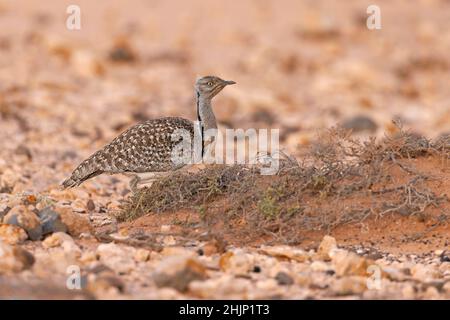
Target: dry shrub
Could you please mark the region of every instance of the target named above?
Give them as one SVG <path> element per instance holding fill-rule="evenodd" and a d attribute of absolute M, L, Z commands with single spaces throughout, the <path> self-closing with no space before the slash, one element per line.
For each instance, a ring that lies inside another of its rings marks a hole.
<path fill-rule="evenodd" d="M 197 173 L 176 172 L 131 196 L 118 216 L 119 220 L 131 220 L 149 213 L 157 214 L 184 209 L 196 210 L 206 226 L 210 227 L 217 223 L 223 224 L 225 232 L 238 232 L 254 236 L 269 235 L 286 243 L 295 243 L 301 240 L 303 230 L 330 230 L 342 224 L 361 222 L 371 216 L 382 217 L 389 214 L 412 215 L 423 215 L 429 206 L 438 206 L 448 198 L 437 194 L 428 188 L 427 183 L 432 178 L 416 170 L 409 159 L 432 154 L 448 158 L 450 147 L 450 139 L 439 139 L 433 143 L 421 136 L 407 132 L 399 126 L 399 132 L 378 142 L 374 139 L 364 142 L 352 138 L 350 132 L 337 128 L 333 128 L 322 134 L 301 162 L 286 155 L 282 157 L 277 175 L 263 177 L 258 166 L 228 165 L 212 165 Z"/>

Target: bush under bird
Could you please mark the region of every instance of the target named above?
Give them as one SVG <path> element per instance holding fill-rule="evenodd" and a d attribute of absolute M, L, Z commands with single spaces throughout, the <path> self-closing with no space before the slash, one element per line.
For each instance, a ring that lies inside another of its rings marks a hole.
<path fill-rule="evenodd" d="M 104 173 L 111 174 L 117 174 L 122 173 L 134 176 L 130 183 L 130 187 L 133 191 L 149 185 L 160 176 L 183 167 L 186 164 L 174 162 L 173 155 L 180 141 L 173 139 L 174 133 L 180 130 L 188 133 L 192 140 L 196 129 L 193 121 L 179 117 L 164 117 L 145 121 L 130 128 L 122 133 L 101 149 L 97 151 L 77 166 L 69 178 L 62 183 L 63 189 L 77 186 L 89 179 Z M 235 81 L 227 81 L 215 76 L 207 76 L 198 79 L 195 84 L 197 111 L 197 118 L 199 122 L 202 154 L 206 143 L 203 133 L 211 129 L 217 129 L 217 122 L 212 107 L 212 99 L 227 85 L 235 84 Z"/>

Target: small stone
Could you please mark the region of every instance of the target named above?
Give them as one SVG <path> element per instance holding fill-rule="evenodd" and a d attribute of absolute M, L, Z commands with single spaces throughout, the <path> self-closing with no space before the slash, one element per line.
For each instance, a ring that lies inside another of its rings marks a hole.
<path fill-rule="evenodd" d="M 115 294 L 123 292 L 125 285 L 121 279 L 115 275 L 114 271 L 104 265 L 100 264 L 88 270 L 89 274 L 87 278 L 87 290 L 100 298 L 110 293 Z"/>
<path fill-rule="evenodd" d="M 263 280 L 257 281 L 256 284 L 255 288 L 258 293 L 263 295 L 270 296 L 274 295 L 280 288 L 280 286 L 285 285 L 290 285 L 293 283 L 287 283 L 285 284 L 281 283 L 275 279 L 265 279 Z M 280 289 L 284 291 L 284 288 Z"/>
<path fill-rule="evenodd" d="M 89 199 L 86 204 L 86 206 L 87 210 L 91 212 L 95 210 L 95 204 L 93 200 L 91 199 Z"/>
<path fill-rule="evenodd" d="M 374 264 L 374 262 L 359 256 L 355 253 L 340 249 L 335 249 L 337 250 L 333 250 L 331 258 L 337 275 L 342 276 L 356 275 L 365 276 L 367 275 L 367 269 L 369 265 Z"/>
<path fill-rule="evenodd" d="M 171 228 L 171 226 L 169 225 L 161 225 L 161 227 L 160 228 L 162 233 L 165 233 L 170 232 Z"/>
<path fill-rule="evenodd" d="M 27 233 L 23 229 L 19 227 L 14 225 L 0 224 L 0 240 L 1 240 L 6 243 L 11 245 L 23 243 L 28 237 Z"/>
<path fill-rule="evenodd" d="M 440 257 L 440 261 L 443 262 L 450 262 L 450 250 L 445 250 L 445 251 L 441 253 Z"/>
<path fill-rule="evenodd" d="M 153 275 L 153 279 L 157 287 L 170 287 L 182 292 L 187 291 L 189 284 L 195 280 L 203 280 L 207 278 L 206 270 L 204 266 L 194 258 L 190 257 L 181 257 L 170 257 L 160 262 Z"/>
<path fill-rule="evenodd" d="M 444 293 L 445 292 L 446 294 L 450 294 L 450 281 L 448 281 L 443 285 L 442 289 Z"/>
<path fill-rule="evenodd" d="M 348 129 L 352 129 L 353 132 L 360 132 L 365 131 L 374 132 L 377 130 L 378 126 L 372 119 L 367 116 L 363 115 L 359 115 L 343 121 L 342 126 L 343 128 Z"/>
<path fill-rule="evenodd" d="M 384 276 L 393 281 L 403 281 L 409 278 L 405 273 L 400 270 L 396 268 L 390 267 L 382 267 L 383 275 Z"/>
<path fill-rule="evenodd" d="M 189 286 L 189 292 L 198 297 L 204 299 L 224 299 L 224 297 L 228 299 L 241 299 L 248 297 L 248 293 L 251 289 L 252 285 L 248 279 L 236 278 L 231 275 L 225 274 L 218 277 L 216 277 L 202 281 L 192 281 Z M 272 278 L 270 282 L 275 282 Z"/>
<path fill-rule="evenodd" d="M 149 260 L 150 258 L 150 253 L 148 250 L 144 249 L 137 249 L 134 255 L 134 259 L 138 262 L 145 262 Z"/>
<path fill-rule="evenodd" d="M 93 263 L 97 261 L 97 256 L 95 252 L 93 251 L 86 251 L 82 253 L 79 259 L 79 261 L 85 264 L 88 264 Z"/>
<path fill-rule="evenodd" d="M 45 208 L 39 212 L 39 216 L 42 226 L 43 235 L 46 235 L 55 232 L 65 232 L 67 231 L 67 227 L 61 220 L 61 219 L 60 215 L 49 207 Z"/>
<path fill-rule="evenodd" d="M 310 267 L 313 272 L 326 272 L 333 269 L 332 268 L 332 267 L 326 263 L 322 261 L 315 261 L 311 263 Z"/>
<path fill-rule="evenodd" d="M 206 243 L 201 249 L 203 253 L 203 255 L 210 256 L 218 253 L 219 252 L 217 246 L 211 243 Z"/>
<path fill-rule="evenodd" d="M 19 226 L 27 232 L 29 238 L 34 241 L 36 240 L 40 240 L 43 234 L 43 230 L 40 221 L 38 217 L 35 213 L 31 211 L 25 206 L 21 205 L 22 206 L 17 206 L 11 209 L 8 213 L 3 220 L 4 223 Z"/>
<path fill-rule="evenodd" d="M 431 286 L 427 288 L 424 294 L 424 298 L 428 300 L 432 300 L 439 299 L 440 297 L 438 290 L 434 287 Z"/>
<path fill-rule="evenodd" d="M 413 285 L 409 284 L 406 284 L 405 287 L 402 288 L 401 293 L 403 299 L 406 299 L 411 300 L 416 298 L 416 290 L 415 290 Z"/>
<path fill-rule="evenodd" d="M 177 244 L 177 242 L 174 236 L 170 235 L 169 236 L 165 236 L 162 241 L 165 246 L 173 246 Z"/>
<path fill-rule="evenodd" d="M 288 274 L 285 272 L 280 271 L 275 277 L 275 279 L 279 285 L 292 285 L 294 282 L 293 278 Z"/>
<path fill-rule="evenodd" d="M 104 73 L 104 68 L 100 61 L 89 51 L 85 50 L 77 50 L 72 53 L 71 58 L 71 63 L 74 67 L 77 73 L 82 76 L 91 77 L 101 75 Z"/>
<path fill-rule="evenodd" d="M 118 38 L 109 53 L 109 57 L 112 61 L 117 62 L 132 62 L 136 60 L 136 55 L 131 47 L 131 46 L 127 40 L 123 38 Z"/>
<path fill-rule="evenodd" d="M 432 280 L 440 277 L 440 274 L 438 270 L 432 266 L 427 266 L 423 264 L 419 263 L 417 263 L 412 267 L 411 272 L 413 278 L 417 280 L 423 281 L 423 282 Z"/>
<path fill-rule="evenodd" d="M 17 173 L 10 169 L 5 169 L 0 176 L 0 193 L 10 193 L 14 190 L 14 186 L 19 182 L 20 178 L 20 177 Z"/>
<path fill-rule="evenodd" d="M 28 269 L 33 265 L 35 260 L 32 254 L 25 250 L 19 247 L 9 245 L 0 241 L 0 274 L 7 273 L 14 273 L 22 271 Z"/>
<path fill-rule="evenodd" d="M 221 254 L 225 252 L 227 247 L 227 242 L 223 239 L 220 237 L 216 236 L 210 240 L 205 244 L 201 248 L 204 255 L 209 256 L 219 253 Z"/>
<path fill-rule="evenodd" d="M 262 246 L 259 251 L 264 254 L 274 257 L 281 260 L 294 260 L 299 262 L 303 262 L 307 261 L 311 258 L 308 253 L 301 249 L 290 246 L 286 246 L 282 245 L 283 246 Z"/>
<path fill-rule="evenodd" d="M 84 200 L 80 199 L 75 199 L 70 205 L 70 206 L 73 210 L 73 212 L 82 213 L 86 212 L 86 203 Z"/>
<path fill-rule="evenodd" d="M 11 207 L 10 207 L 5 203 L 0 203 L 0 222 L 2 222 L 2 220 L 6 214 L 10 211 Z"/>
<path fill-rule="evenodd" d="M 163 256 L 167 256 L 165 257 L 172 256 L 188 256 L 195 257 L 195 252 L 184 247 L 164 247 L 160 253 Z"/>
<path fill-rule="evenodd" d="M 74 213 L 70 207 L 60 207 L 55 209 L 59 213 L 62 222 L 66 225 L 68 233 L 73 236 L 76 237 L 83 233 L 90 232 L 91 230 L 91 226 L 88 219 L 79 215 L 81 214 Z"/>
<path fill-rule="evenodd" d="M 46 238 L 42 243 L 43 247 L 47 248 L 51 248 L 61 246 L 65 241 L 73 243 L 74 242 L 73 238 L 69 235 L 65 233 L 61 232 L 56 232 Z"/>
<path fill-rule="evenodd" d="M 360 276 L 351 276 L 349 277 L 345 277 L 338 279 L 333 283 L 332 288 L 333 292 L 337 295 L 359 295 L 363 293 L 363 292 L 367 290 L 367 278 Z"/>
<path fill-rule="evenodd" d="M 252 272 L 256 273 L 260 273 L 261 271 L 261 267 L 257 265 L 255 265 L 252 271 Z"/>
<path fill-rule="evenodd" d="M 237 274 L 246 274 L 251 271 L 254 267 L 254 256 L 240 251 L 232 252 L 233 251 L 228 251 L 221 256 L 219 260 L 219 266 L 221 270 L 228 273 Z"/>
<path fill-rule="evenodd" d="M 118 232 L 113 233 L 109 234 L 109 237 L 117 241 L 122 241 L 130 239 L 130 236 L 127 234 L 122 233 Z"/>
<path fill-rule="evenodd" d="M 134 269 L 136 265 L 133 257 L 134 255 L 134 248 L 130 247 L 123 247 L 118 245 L 114 243 L 109 243 L 107 244 L 101 244 L 97 247 L 97 251 L 96 251 L 100 261 L 111 269 L 118 273 L 123 274 L 128 274 Z"/>
<path fill-rule="evenodd" d="M 318 257 L 323 260 L 327 261 L 331 259 L 330 255 L 331 251 L 337 248 L 337 244 L 335 238 L 330 236 L 326 235 L 323 239 L 319 246 L 317 253 Z"/>

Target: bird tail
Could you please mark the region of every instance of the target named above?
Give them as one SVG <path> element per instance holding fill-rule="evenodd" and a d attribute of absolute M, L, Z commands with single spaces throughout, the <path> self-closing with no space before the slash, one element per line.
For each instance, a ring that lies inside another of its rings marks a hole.
<path fill-rule="evenodd" d="M 61 185 L 63 189 L 75 187 L 87 180 L 103 173 L 103 171 L 98 169 L 94 164 L 91 158 L 89 158 L 81 163 L 72 173 L 70 177 L 62 182 Z"/>
<path fill-rule="evenodd" d="M 74 187 L 78 185 L 76 180 L 71 177 L 65 180 L 61 183 L 62 188 L 65 189 Z"/>

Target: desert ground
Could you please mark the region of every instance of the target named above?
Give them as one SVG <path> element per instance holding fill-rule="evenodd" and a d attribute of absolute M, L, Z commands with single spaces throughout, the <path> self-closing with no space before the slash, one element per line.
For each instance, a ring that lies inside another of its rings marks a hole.
<path fill-rule="evenodd" d="M 446 0 L 379 1 L 382 29 L 370 30 L 366 27 L 367 7 L 374 1 L 267 1 L 77 1 L 81 14 L 81 30 L 71 30 L 66 27 L 68 0 L 0 1 L 0 299 L 56 299 L 450 299 L 450 54 L 450 2 Z M 80 162 L 134 124 L 162 116 L 178 116 L 196 120 L 194 85 L 196 77 L 210 74 L 238 82 L 214 98 L 214 109 L 220 128 L 279 128 L 282 156 L 278 172 L 271 176 L 260 175 L 258 165 L 206 165 L 193 172 L 176 172 L 133 194 L 126 175 L 100 175 L 73 189 L 62 190 L 60 184 Z"/>

